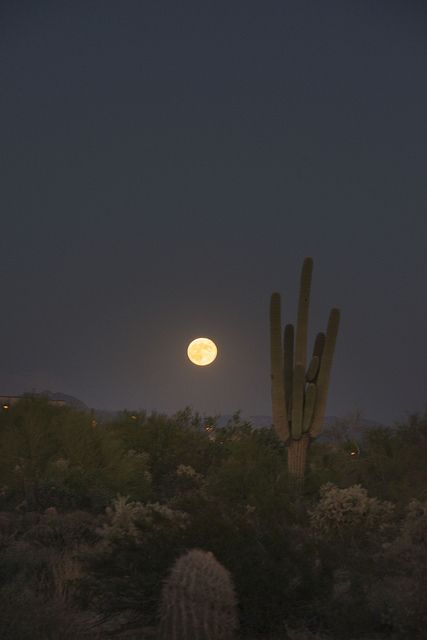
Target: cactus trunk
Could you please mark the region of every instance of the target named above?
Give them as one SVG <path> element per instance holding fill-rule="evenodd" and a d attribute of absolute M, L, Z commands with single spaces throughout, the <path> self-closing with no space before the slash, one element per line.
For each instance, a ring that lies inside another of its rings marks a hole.
<path fill-rule="evenodd" d="M 291 440 L 288 450 L 288 471 L 291 478 L 296 484 L 297 488 L 302 488 L 304 480 L 309 444 L 310 440 L 308 435 L 305 435 L 298 440 Z"/>

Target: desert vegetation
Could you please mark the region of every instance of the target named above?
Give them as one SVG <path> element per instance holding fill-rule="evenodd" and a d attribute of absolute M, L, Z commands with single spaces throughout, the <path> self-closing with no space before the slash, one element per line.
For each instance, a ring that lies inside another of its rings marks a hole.
<path fill-rule="evenodd" d="M 2 640 L 116 638 L 231 638 L 277 640 L 424 639 L 427 617 L 427 414 L 409 416 L 404 423 L 366 431 L 356 456 L 347 442 L 345 421 L 336 424 L 328 442 L 312 443 L 303 491 L 292 482 L 286 463 L 287 449 L 273 428 L 256 430 L 237 415 L 223 428 L 215 427 L 215 418 L 201 416 L 187 409 L 173 416 L 124 411 L 113 420 L 102 422 L 88 412 L 50 405 L 47 399 L 29 396 L 0 413 L 0 631 Z M 188 613 L 186 624 L 204 611 L 207 622 L 184 635 L 182 617 L 172 615 L 168 598 Z M 195 607 L 183 602 L 188 596 Z"/>

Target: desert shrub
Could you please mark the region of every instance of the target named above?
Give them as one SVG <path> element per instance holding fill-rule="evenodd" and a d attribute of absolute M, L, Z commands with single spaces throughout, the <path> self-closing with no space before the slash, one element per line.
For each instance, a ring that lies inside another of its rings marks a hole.
<path fill-rule="evenodd" d="M 211 452 L 210 442 L 202 428 L 200 417 L 188 409 L 170 417 L 154 413 L 148 416 L 144 413 L 131 414 L 126 411 L 115 420 L 106 425 L 107 432 L 120 443 L 125 452 L 133 451 L 135 455 L 142 455 L 146 456 L 148 470 L 152 480 L 153 491 L 151 498 L 163 502 L 173 494 L 174 490 L 173 481 L 177 467 L 181 464 L 190 465 L 198 472 L 204 473 L 209 464 Z M 145 496 L 140 496 L 140 500 L 145 500 Z"/>
<path fill-rule="evenodd" d="M 408 505 L 406 515 L 401 524 L 399 533 L 392 542 L 384 546 L 380 559 L 380 568 L 375 582 L 372 586 L 370 594 L 370 602 L 373 609 L 380 611 L 383 621 L 398 632 L 401 638 L 424 638 L 427 625 L 427 502 L 422 503 L 415 500 Z"/>
<path fill-rule="evenodd" d="M 287 640 L 330 640 L 330 636 L 327 636 L 311 631 L 305 627 L 291 628 L 288 625 L 286 628 L 286 636 Z"/>
<path fill-rule="evenodd" d="M 95 424 L 89 411 L 78 411 L 67 406 L 60 407 L 51 405 L 45 397 L 27 396 L 0 415 L 0 456 L 2 460 L 0 471 L 0 498 L 9 508 L 18 506 L 28 510 L 42 510 L 52 505 L 62 509 L 81 509 L 104 510 L 107 504 L 118 491 L 125 491 L 135 498 L 146 500 L 151 496 L 151 478 L 148 467 L 148 455 L 141 452 L 128 452 L 112 430 Z"/>
<path fill-rule="evenodd" d="M 208 495 L 233 508 L 241 508 L 245 510 L 247 505 L 257 508 L 260 513 L 270 514 L 274 512 L 285 513 L 289 523 L 293 509 L 292 498 L 290 494 L 286 463 L 286 452 L 284 446 L 280 446 L 276 437 L 270 438 L 270 434 L 249 429 L 224 429 L 218 436 L 222 442 L 222 453 L 210 467 L 206 476 L 205 489 Z"/>
<path fill-rule="evenodd" d="M 332 577 L 331 591 L 323 593 L 319 591 L 316 595 L 319 622 L 332 633 L 344 638 L 358 637 L 363 634 L 383 631 L 383 623 L 379 615 L 369 604 L 369 589 L 378 571 L 378 555 L 387 541 L 393 538 L 396 524 L 394 506 L 390 503 L 369 497 L 367 491 L 359 485 L 341 489 L 329 482 L 321 488 L 319 499 L 310 511 L 310 527 L 318 548 L 323 570 Z"/>
<path fill-rule="evenodd" d="M 324 539 L 337 540 L 347 540 L 351 539 L 361 541 L 361 536 L 364 540 L 371 535 L 383 531 L 393 520 L 394 506 L 389 502 L 384 502 L 368 496 L 366 489 L 358 485 L 343 489 L 339 488 L 331 483 L 327 483 L 320 489 L 320 499 L 318 503 L 310 512 L 310 522 L 313 532 L 318 536 Z"/>
<path fill-rule="evenodd" d="M 271 429 L 256 431 L 235 416 L 225 428 L 217 428 L 214 420 L 206 421 L 187 409 L 172 417 L 125 412 L 107 425 L 92 426 L 89 414 L 28 401 L 0 417 L 0 453 L 4 456 L 0 473 L 0 585 L 6 603 L 21 589 L 22 626 L 11 610 L 4 610 L 4 626 L 0 628 L 0 637 L 8 638 L 12 624 L 16 625 L 18 637 L 26 638 L 26 612 L 38 607 L 33 619 L 43 638 L 68 637 L 58 631 L 61 618 L 73 630 L 81 622 L 73 606 L 78 603 L 85 615 L 96 615 L 104 635 L 126 623 L 155 627 L 160 587 L 169 567 L 180 554 L 193 547 L 208 549 L 231 571 L 238 595 L 242 638 L 330 638 L 342 640 L 380 637 L 421 639 L 426 623 L 426 485 L 427 417 L 414 415 L 403 425 L 368 432 L 357 457 L 351 458 L 344 441 L 332 446 L 320 443 L 312 445 L 304 494 L 296 498 L 286 476 L 286 450 Z M 31 430 L 34 459 L 24 441 Z M 410 496 L 419 498 L 405 511 Z"/>
<path fill-rule="evenodd" d="M 0 512 L 0 536 L 7 536 L 11 534 L 15 531 L 18 517 L 17 514 L 5 511 Z"/>
<path fill-rule="evenodd" d="M 163 578 L 175 557 L 184 550 L 184 536 L 187 523 L 186 515 L 165 505 L 154 503 L 143 504 L 135 501 L 129 501 L 127 497 L 118 497 L 107 510 L 104 525 L 98 529 L 101 540 L 81 556 L 85 569 L 85 574 L 79 582 L 79 591 L 78 600 L 81 606 L 97 613 L 105 622 L 120 617 L 122 622 L 132 620 L 137 626 L 157 624 L 157 608 Z"/>
<path fill-rule="evenodd" d="M 262 440 L 264 435 L 249 431 L 232 434 L 239 437 L 224 438 L 223 453 L 211 466 L 199 489 L 185 498 L 186 509 L 191 515 L 186 537 L 187 547 L 202 547 L 213 552 L 220 562 L 229 569 L 234 579 L 238 596 L 242 634 L 264 634 L 284 631 L 284 622 L 291 620 L 298 622 L 306 615 L 310 615 L 313 592 L 325 581 L 325 575 L 320 573 L 314 544 L 302 526 L 298 525 L 297 511 L 289 494 L 284 451 L 273 438 Z"/>
<path fill-rule="evenodd" d="M 85 510 L 102 511 L 114 496 L 115 484 L 111 487 L 104 470 L 100 473 L 94 470 L 86 469 L 80 465 L 72 465 L 67 459 L 59 458 L 52 461 L 47 468 L 45 477 L 38 483 L 37 492 L 37 504 L 40 511 L 52 506 L 62 510 Z"/>
<path fill-rule="evenodd" d="M 49 548 L 36 549 L 31 543 L 26 540 L 20 539 L 12 539 L 9 543 L 3 550 L 0 556 L 0 584 L 7 584 L 14 576 L 21 575 L 29 580 L 35 576 L 39 577 L 43 576 L 46 581 L 48 575 L 52 560 L 55 556 Z"/>
<path fill-rule="evenodd" d="M 52 531 L 47 524 L 34 524 L 35 528 L 45 527 L 42 537 L 43 543 L 35 540 L 31 537 L 15 535 L 1 551 L 0 558 L 0 637 L 12 640 L 22 640 L 33 638 L 53 639 L 60 638 L 95 638 L 96 634 L 89 634 L 85 624 L 85 619 L 73 605 L 74 584 L 81 575 L 81 565 L 70 551 L 50 546 L 52 539 L 46 530 Z"/>
<path fill-rule="evenodd" d="M 0 637 L 4 640 L 55 640 L 59 638 L 63 640 L 90 640 L 97 638 L 97 634 L 88 628 L 87 620 L 82 616 L 62 597 L 58 597 L 48 592 L 42 579 L 34 579 L 30 580 L 19 577 L 0 589 Z"/>
<path fill-rule="evenodd" d="M 94 543 L 98 538 L 96 531 L 96 527 L 99 521 L 99 517 L 83 511 L 76 511 L 65 513 L 58 513 L 55 508 L 51 508 L 41 515 L 36 524 L 28 528 L 22 535 L 22 539 L 34 545 L 62 549 L 72 548 L 77 545 Z"/>
<path fill-rule="evenodd" d="M 409 415 L 405 421 L 388 427 L 378 427 L 359 430 L 357 434 L 358 442 L 358 455 L 350 456 L 347 448 L 352 444 L 348 432 L 348 423 L 345 419 L 337 421 L 333 426 L 329 442 L 319 441 L 314 442 L 310 450 L 306 488 L 306 492 L 313 496 L 322 484 L 332 482 L 341 487 L 348 487 L 358 484 L 362 485 L 370 494 L 382 500 L 392 501 L 400 509 L 404 509 L 406 504 L 415 497 L 422 501 L 427 499 L 427 466 L 425 462 L 427 458 L 427 413 Z"/>
<path fill-rule="evenodd" d="M 157 503 L 151 503 L 143 504 L 139 502 L 131 502 L 128 497 L 119 495 L 106 510 L 107 519 L 102 528 L 99 529 L 99 533 L 104 541 L 113 542 L 125 537 L 131 538 L 137 542 L 142 541 L 145 534 L 156 529 L 161 529 L 169 524 L 172 529 L 185 529 L 187 524 L 188 516 L 184 513 L 173 509 L 165 505 Z"/>

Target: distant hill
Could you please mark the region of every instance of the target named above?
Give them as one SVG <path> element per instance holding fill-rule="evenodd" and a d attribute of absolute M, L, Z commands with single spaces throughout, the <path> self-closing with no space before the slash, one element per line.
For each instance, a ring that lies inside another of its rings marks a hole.
<path fill-rule="evenodd" d="M 356 417 L 348 417 L 326 416 L 323 428 L 317 440 L 320 442 L 330 442 L 331 440 L 346 439 L 360 441 L 366 431 L 373 428 L 384 427 L 381 423 L 368 419 Z M 272 417 L 268 415 L 254 415 L 246 418 L 242 417 L 242 420 L 250 423 L 255 429 L 270 428 L 272 425 Z M 218 427 L 224 427 L 234 417 L 231 415 L 221 415 L 217 421 Z"/>

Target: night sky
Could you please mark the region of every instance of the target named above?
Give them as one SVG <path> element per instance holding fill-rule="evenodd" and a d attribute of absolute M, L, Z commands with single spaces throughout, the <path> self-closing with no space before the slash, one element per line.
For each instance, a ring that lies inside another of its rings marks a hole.
<path fill-rule="evenodd" d="M 327 414 L 340 416 L 359 409 L 364 417 L 389 424 L 425 407 L 427 400 L 427 216 L 426 206 L 427 80 L 427 6 L 424 1 L 274 0 L 259 1 L 93 0 L 15 2 L 2 0 L 0 12 L 1 136 L 1 235 L 0 394 L 48 390 L 72 394 L 96 409 L 145 409 L 171 413 L 188 405 L 204 413 L 270 414 L 268 305 L 273 290 L 283 293 L 286 323 L 295 321 L 300 268 L 305 255 L 314 258 L 309 343 L 325 327 L 330 307 L 340 307 L 342 316 L 333 367 Z M 186 359 L 187 343 L 200 334 L 216 340 L 220 356 L 212 366 L 197 368 Z"/>

